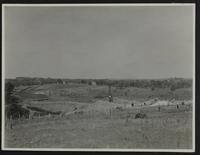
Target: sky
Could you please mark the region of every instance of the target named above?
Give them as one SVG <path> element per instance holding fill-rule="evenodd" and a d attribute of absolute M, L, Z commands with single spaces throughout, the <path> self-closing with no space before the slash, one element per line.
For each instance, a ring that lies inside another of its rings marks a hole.
<path fill-rule="evenodd" d="M 5 78 L 24 77 L 40 77 L 63 78 L 114 78 L 118 79 L 151 78 L 163 78 L 176 77 L 191 78 L 193 75 L 193 6 L 105 6 L 63 7 L 19 7 L 5 6 L 5 19 L 4 23 L 5 29 Z"/>

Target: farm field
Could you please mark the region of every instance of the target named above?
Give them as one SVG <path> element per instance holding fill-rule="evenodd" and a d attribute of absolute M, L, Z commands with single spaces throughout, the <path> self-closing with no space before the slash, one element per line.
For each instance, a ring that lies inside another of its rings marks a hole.
<path fill-rule="evenodd" d="M 111 148 L 134 149 L 192 149 L 192 103 L 192 88 L 181 88 L 172 92 L 169 88 L 163 89 L 154 89 L 129 87 L 123 88 L 112 87 L 113 102 L 108 102 L 107 96 L 108 90 L 108 86 L 94 86 L 83 84 L 47 84 L 45 85 L 38 85 L 26 87 L 21 86 L 15 90 L 15 94 L 23 98 L 22 106 L 26 108 L 30 108 L 36 113 L 30 118 L 21 118 L 7 122 L 5 133 L 5 147 L 10 148 Z M 137 113 L 146 115 L 144 117 L 136 118 Z M 9 127 L 12 123 L 12 128 Z"/>

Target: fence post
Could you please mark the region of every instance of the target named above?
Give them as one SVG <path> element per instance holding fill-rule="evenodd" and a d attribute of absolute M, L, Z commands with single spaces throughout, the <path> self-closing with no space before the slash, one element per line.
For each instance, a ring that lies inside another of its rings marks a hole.
<path fill-rule="evenodd" d="M 12 123 L 13 119 L 12 121 L 12 116 L 11 114 L 10 126 L 11 130 L 13 127 L 12 125 L 13 121 Z"/>
<path fill-rule="evenodd" d="M 160 113 L 160 106 L 158 106 L 158 110 Z"/>
<path fill-rule="evenodd" d="M 31 111 L 29 110 L 28 116 L 28 120 L 30 120 L 31 115 Z"/>
<path fill-rule="evenodd" d="M 21 120 L 20 115 L 20 113 L 18 113 L 18 120 L 20 121 Z"/>

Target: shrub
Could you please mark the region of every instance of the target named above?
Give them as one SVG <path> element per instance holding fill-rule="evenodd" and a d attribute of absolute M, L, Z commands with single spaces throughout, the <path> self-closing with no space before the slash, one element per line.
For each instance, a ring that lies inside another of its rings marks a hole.
<path fill-rule="evenodd" d="M 5 108 L 7 118 L 17 119 L 21 117 L 23 117 L 28 118 L 29 116 L 29 110 L 26 109 L 21 107 L 21 105 L 15 104 L 11 104 L 7 106 L 6 109 Z"/>
<path fill-rule="evenodd" d="M 170 88 L 171 91 L 175 91 L 176 89 L 176 88 L 173 84 Z"/>
<path fill-rule="evenodd" d="M 138 113 L 135 115 L 135 119 L 139 118 L 144 119 L 142 118 L 147 118 L 147 115 L 143 113 Z"/>

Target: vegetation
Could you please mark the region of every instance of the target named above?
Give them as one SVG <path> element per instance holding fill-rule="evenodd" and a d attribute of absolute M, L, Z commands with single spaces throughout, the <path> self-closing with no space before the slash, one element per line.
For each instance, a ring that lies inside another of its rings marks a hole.
<path fill-rule="evenodd" d="M 6 128 L 5 133 L 5 137 L 6 147 L 13 148 L 117 148 L 132 149 L 136 148 L 153 149 L 187 149 L 192 147 L 192 80 L 188 79 L 137 80 L 119 80 L 97 79 L 75 79 L 25 78 L 17 78 L 15 79 L 7 79 L 6 86 L 6 111 L 8 118 L 12 117 L 12 120 L 6 120 L 8 124 L 12 121 L 12 128 Z M 108 85 L 111 85 L 110 89 L 113 97 L 113 102 L 108 101 L 109 88 Z M 19 101 L 23 98 L 23 102 Z"/>
<path fill-rule="evenodd" d="M 127 87 L 145 88 L 149 88 L 153 90 L 152 91 L 156 89 L 157 88 L 171 88 L 172 92 L 173 91 L 176 89 L 183 88 L 187 88 L 192 87 L 192 79 L 177 78 L 161 79 L 153 80 L 149 79 L 133 80 L 123 80 L 103 79 L 63 79 L 43 78 L 36 78 L 22 77 L 18 77 L 15 79 L 7 79 L 9 82 L 16 86 L 25 85 L 29 85 L 48 84 L 56 83 L 63 84 L 65 81 L 65 83 L 69 83 L 86 84 L 91 85 L 91 81 L 97 82 L 95 83 L 100 86 L 106 85 L 110 85 L 122 88 Z"/>
<path fill-rule="evenodd" d="M 6 104 L 10 104 L 13 103 L 16 98 L 12 96 L 13 91 L 14 89 L 14 85 L 9 82 L 5 84 L 5 100 Z"/>
<path fill-rule="evenodd" d="M 9 82 L 5 84 L 5 96 L 6 110 L 5 108 L 6 117 L 10 119 L 15 119 L 19 118 L 23 116 L 27 118 L 29 113 L 29 111 L 21 107 L 22 106 L 18 104 L 20 101 L 21 100 L 17 97 L 13 95 L 14 87 L 14 85 Z"/>
<path fill-rule="evenodd" d="M 191 149 L 192 145 L 192 116 L 191 112 L 178 112 L 178 110 L 171 110 L 160 112 L 156 112 L 152 109 L 144 111 L 149 118 L 135 119 L 136 111 L 132 111 L 132 116 L 127 120 L 127 115 L 129 109 L 124 109 L 123 111 L 112 111 L 112 113 L 102 113 L 93 112 L 75 113 L 72 115 L 65 118 L 50 118 L 46 117 L 38 119 L 20 121 L 16 121 L 13 126 L 12 134 L 6 133 L 6 147 L 17 148 L 95 148 L 138 149 Z"/>
<path fill-rule="evenodd" d="M 135 115 L 135 119 L 142 118 L 140 119 L 147 118 L 146 114 L 142 113 L 138 113 Z"/>

